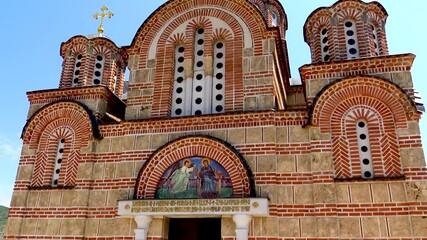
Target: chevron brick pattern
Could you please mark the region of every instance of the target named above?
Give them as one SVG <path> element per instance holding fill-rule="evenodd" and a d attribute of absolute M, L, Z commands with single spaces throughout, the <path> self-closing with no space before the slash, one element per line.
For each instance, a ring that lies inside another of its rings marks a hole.
<path fill-rule="evenodd" d="M 51 132 L 60 127 L 65 126 L 74 129 L 76 139 L 80 139 L 83 141 L 75 141 L 86 146 L 92 135 L 92 123 L 86 111 L 78 104 L 71 102 L 58 102 L 41 109 L 32 116 L 26 126 L 23 133 L 23 138 L 24 144 L 30 144 L 30 148 L 35 149 L 40 148 L 39 141 L 46 140 L 40 136 L 47 130 L 47 132 Z"/>
<path fill-rule="evenodd" d="M 64 170 L 60 174 L 59 184 L 63 186 L 74 186 L 76 181 L 77 171 L 80 155 L 80 149 L 88 144 L 92 132 L 90 120 L 86 111 L 82 109 L 79 105 L 69 102 L 61 102 L 46 107 L 42 109 L 33 116 L 28 123 L 24 132 L 24 142 L 26 142 L 38 150 L 37 156 L 35 160 L 35 166 L 33 172 L 33 178 L 30 185 L 34 187 L 50 186 L 54 169 L 58 141 L 61 139 L 65 140 L 64 156 L 68 156 L 62 159 L 62 165 Z"/>
<path fill-rule="evenodd" d="M 351 167 L 349 159 L 349 145 L 347 140 L 345 136 L 337 136 L 339 137 L 335 137 L 332 141 L 333 151 L 334 162 L 335 172 L 335 177 L 341 179 L 351 178 L 352 176 Z"/>
<path fill-rule="evenodd" d="M 79 151 L 73 149 L 69 155 L 68 154 L 66 169 L 64 183 L 65 186 L 75 186 L 76 178 L 77 174 L 80 155 Z"/>
<path fill-rule="evenodd" d="M 410 102 L 404 102 L 405 99 L 410 100 L 408 96 L 403 96 L 403 92 L 396 86 L 383 80 L 366 76 L 364 77 L 354 77 L 341 80 L 328 87 L 315 104 L 313 122 L 318 122 L 321 132 L 328 132 L 332 135 L 334 161 L 335 167 L 335 177 L 341 179 L 361 177 L 361 170 L 359 153 L 357 139 L 358 138 L 355 127 L 358 119 L 364 119 L 367 123 L 369 127 L 369 136 L 375 177 L 396 177 L 402 175 L 402 171 L 398 140 L 396 133 L 396 127 L 406 128 L 409 119 L 408 110 L 410 106 Z M 369 78 L 370 82 L 366 82 Z"/>
<path fill-rule="evenodd" d="M 47 160 L 47 155 L 45 151 L 39 151 L 37 155 L 35 167 L 33 172 L 33 176 L 31 184 L 33 186 L 42 186 L 43 184 L 43 179 L 44 171 L 46 166 Z"/>
<path fill-rule="evenodd" d="M 328 121 L 331 119 L 336 107 L 347 100 L 350 100 L 352 106 L 360 104 L 370 106 L 378 111 L 381 116 L 387 116 L 390 111 L 397 127 L 407 128 L 407 120 L 416 120 L 418 116 L 417 111 L 410 98 L 401 88 L 386 80 L 370 76 L 358 76 L 354 77 L 349 77 L 336 82 L 326 88 L 320 97 L 315 100 L 313 107 L 313 125 L 319 125 L 322 132 L 330 132 L 332 124 Z"/>
<path fill-rule="evenodd" d="M 381 145 L 381 149 L 383 160 L 384 171 L 384 175 L 390 177 L 394 177 L 401 176 L 402 174 L 401 161 L 400 159 L 399 148 L 396 135 L 394 134 L 389 133 L 384 135 L 380 141 Z"/>

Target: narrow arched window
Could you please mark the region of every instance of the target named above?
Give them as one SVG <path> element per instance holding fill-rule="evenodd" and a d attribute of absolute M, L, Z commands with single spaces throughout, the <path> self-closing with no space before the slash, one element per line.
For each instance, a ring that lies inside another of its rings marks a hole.
<path fill-rule="evenodd" d="M 356 124 L 356 129 L 358 144 L 359 154 L 361 169 L 362 178 L 367 179 L 371 179 L 374 177 L 374 173 L 372 159 L 372 155 L 369 137 L 369 132 L 367 122 L 363 120 L 359 120 Z"/>
<path fill-rule="evenodd" d="M 225 41 L 217 41 L 214 45 L 213 77 L 212 92 L 212 113 L 224 113 L 225 95 L 225 47 Z"/>
<path fill-rule="evenodd" d="M 272 16 L 271 23 L 273 27 L 277 27 L 278 25 L 278 17 L 277 13 L 273 12 L 272 11 L 271 18 Z"/>
<path fill-rule="evenodd" d="M 192 108 L 191 113 L 194 115 L 198 115 L 210 113 L 210 101 L 206 100 L 210 98 L 210 91 L 208 89 L 212 80 L 211 76 L 208 79 L 205 75 L 205 61 L 204 63 L 205 51 L 204 35 L 205 30 L 202 28 L 197 29 L 195 34 L 194 51 L 194 75 L 193 80 L 192 103 Z"/>
<path fill-rule="evenodd" d="M 55 161 L 54 168 L 51 185 L 52 187 L 56 187 L 58 186 L 59 176 L 60 178 L 61 167 L 63 156 L 65 144 L 65 139 L 61 139 L 58 141 L 57 148 L 57 149 Z"/>
<path fill-rule="evenodd" d="M 330 61 L 329 43 L 328 34 L 328 30 L 326 27 L 322 29 L 320 33 L 320 43 L 322 60 L 323 62 L 327 62 Z"/>
<path fill-rule="evenodd" d="M 187 90 L 187 83 L 192 84 L 191 81 L 185 81 L 185 75 L 184 54 L 185 50 L 184 46 L 180 45 L 175 48 L 175 66 L 174 85 L 172 103 L 172 111 L 171 116 L 183 116 L 188 115 L 190 109 L 189 102 L 189 94 L 186 94 Z M 191 89 L 191 84 L 189 88 Z"/>
<path fill-rule="evenodd" d="M 80 54 L 76 56 L 75 61 L 73 74 L 73 78 L 71 86 L 74 87 L 75 87 L 79 84 L 80 70 L 82 62 L 83 55 L 81 54 Z"/>
<path fill-rule="evenodd" d="M 380 55 L 379 41 L 378 36 L 378 29 L 373 25 L 371 25 L 372 36 L 372 40 L 374 48 L 375 55 L 378 56 Z"/>
<path fill-rule="evenodd" d="M 357 58 L 359 57 L 359 48 L 358 44 L 357 31 L 356 24 L 354 21 L 350 20 L 346 20 L 344 23 L 344 30 L 346 43 L 347 57 L 348 59 Z"/>
<path fill-rule="evenodd" d="M 103 56 L 99 55 L 97 55 L 95 59 L 95 66 L 93 74 L 93 83 L 94 85 L 98 85 L 102 83 L 103 76 L 104 64 L 105 60 Z"/>
<path fill-rule="evenodd" d="M 175 70 L 171 112 L 171 116 L 178 116 L 199 115 L 215 113 L 223 113 L 225 110 L 225 65 L 226 61 L 225 50 L 226 48 L 224 40 L 218 40 L 208 46 L 205 42 L 205 29 L 199 28 L 195 30 L 193 47 L 194 53 L 192 59 L 194 64 L 192 70 L 186 69 L 185 58 L 185 47 L 180 45 L 175 48 Z M 211 50 L 213 56 L 205 55 L 206 49 Z"/>

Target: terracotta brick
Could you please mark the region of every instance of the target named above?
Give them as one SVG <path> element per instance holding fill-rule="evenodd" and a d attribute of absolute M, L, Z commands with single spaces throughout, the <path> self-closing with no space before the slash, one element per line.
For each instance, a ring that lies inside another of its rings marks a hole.
<path fill-rule="evenodd" d="M 299 68 L 302 85 L 291 85 L 286 40 L 287 18 L 279 1 L 249 0 L 169 0 L 149 17 L 137 32 L 130 46 L 120 47 L 107 38 L 73 37 L 61 45 L 60 54 L 63 59 L 59 88 L 29 92 L 27 96 L 30 104 L 27 122 L 22 134 L 23 144 L 5 239 L 46 239 L 131 240 L 135 238 L 136 223 L 132 217 L 118 215 L 119 200 L 156 200 L 156 191 L 161 176 L 176 162 L 187 157 L 199 156 L 212 158 L 226 170 L 230 177 L 234 199 L 254 197 L 269 199 L 269 216 L 254 216 L 250 224 L 248 240 L 376 239 L 409 239 L 426 237 L 425 227 L 427 178 L 419 128 L 420 113 L 415 107 L 411 70 L 415 54 L 389 55 L 384 25 L 388 15 L 379 3 L 366 3 L 355 0 L 340 1 L 327 8 L 320 8 L 309 16 L 304 27 L 305 40 L 310 46 L 312 62 Z M 204 72 L 206 76 L 214 76 L 215 42 L 222 41 L 225 47 L 224 113 L 171 117 L 175 79 L 175 53 L 177 46 L 185 46 L 183 75 L 188 82 L 194 77 L 195 33 L 198 28 L 204 28 Z M 374 175 L 374 179 L 364 179 L 362 173 L 356 124 L 360 118 L 367 122 Z M 184 217 L 172 213 L 165 216 L 154 216 L 148 232 L 148 240 L 168 239 L 169 217 Z M 348 59 L 343 24 L 348 19 L 355 20 L 360 58 Z M 221 239 L 236 240 L 235 225 L 230 215 L 221 216 Z M 105 58 L 102 84 L 92 84 L 97 54 Z M 323 28 L 327 29 L 330 61 L 323 62 L 320 34 Z M 72 85 L 77 58 L 80 53 L 82 58 L 78 85 Z M 127 99 L 121 100 L 126 68 L 130 69 Z M 52 174 L 57 166 L 59 156 L 61 164 L 58 186 L 52 186 Z M 376 54 L 371 25 L 376 27 L 380 56 Z M 62 157 L 58 154 L 58 141 L 65 139 Z M 277 14 L 277 27 L 272 26 L 273 12 Z M 190 217 L 206 217 L 193 212 Z"/>

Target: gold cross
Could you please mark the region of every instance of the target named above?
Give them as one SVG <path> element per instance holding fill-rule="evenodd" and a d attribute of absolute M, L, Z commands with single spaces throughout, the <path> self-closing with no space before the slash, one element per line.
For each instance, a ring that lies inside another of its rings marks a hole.
<path fill-rule="evenodd" d="M 97 21 L 99 17 L 101 18 L 100 27 L 99 25 L 98 32 L 99 36 L 103 36 L 102 35 L 104 31 L 103 25 L 104 17 L 112 18 L 110 17 L 114 16 L 114 13 L 112 11 L 106 12 L 108 9 L 109 8 L 105 5 L 99 10 L 103 11 L 100 13 L 96 12 L 93 16 Z"/>

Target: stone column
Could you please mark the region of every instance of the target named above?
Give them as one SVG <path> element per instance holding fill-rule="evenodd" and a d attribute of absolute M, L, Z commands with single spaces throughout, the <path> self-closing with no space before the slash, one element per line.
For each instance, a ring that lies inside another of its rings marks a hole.
<path fill-rule="evenodd" d="M 152 220 L 152 217 L 147 215 L 136 215 L 134 219 L 137 224 L 137 228 L 134 230 L 135 234 L 135 240 L 146 240 L 147 238 L 149 227 L 150 224 Z"/>
<path fill-rule="evenodd" d="M 252 218 L 251 215 L 243 214 L 238 214 L 233 216 L 233 221 L 235 222 L 236 226 L 236 231 L 235 229 L 236 235 L 236 239 L 239 240 L 248 240 L 249 228 L 249 224 Z"/>

